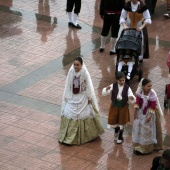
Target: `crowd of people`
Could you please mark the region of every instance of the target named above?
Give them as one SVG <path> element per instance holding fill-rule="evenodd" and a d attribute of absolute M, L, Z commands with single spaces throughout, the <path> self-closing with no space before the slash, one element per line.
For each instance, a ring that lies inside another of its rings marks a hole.
<path fill-rule="evenodd" d="M 115 75 L 116 80 L 114 83 L 103 88 L 102 93 L 103 96 L 110 95 L 111 99 L 110 108 L 108 112 L 108 123 L 107 127 L 114 130 L 114 136 L 117 144 L 121 144 L 123 141 L 123 133 L 125 125 L 130 121 L 129 105 L 134 105 L 134 118 L 132 132 L 132 144 L 134 154 L 143 154 L 141 155 L 149 154 L 155 151 L 163 150 L 163 145 L 161 121 L 161 117 L 163 116 L 159 101 L 156 93 L 153 89 L 151 80 L 147 78 L 142 78 L 137 88 L 135 96 L 126 81 L 127 77 L 121 70 L 119 64 L 119 69 Z M 87 69 L 82 57 L 76 57 L 67 75 L 62 102 L 61 117 L 61 121 L 59 133 L 59 142 L 70 145 L 80 145 L 90 141 L 100 136 L 104 131 L 100 121 L 98 102 L 96 96 L 91 77 Z M 105 49 L 105 42 L 111 28 L 110 55 L 116 54 L 115 47 L 121 26 L 124 31 L 130 28 L 136 29 L 141 32 L 142 36 L 141 53 L 139 56 L 139 61 L 149 57 L 148 38 L 146 26 L 148 24 L 152 24 L 150 12 L 147 6 L 143 1 L 137 0 L 131 0 L 127 2 L 124 0 L 116 0 L 112 1 L 108 0 L 101 0 L 100 9 L 100 15 L 103 20 L 103 25 L 101 35 L 101 44 L 99 50 L 102 53 Z M 78 16 L 81 6 L 81 1 L 67 0 L 67 10 L 69 21 L 68 25 L 75 28 L 81 29 L 81 27 L 78 23 Z M 154 157 L 153 164 L 151 170 L 155 170 L 162 169 L 166 170 L 170 169 L 170 150 L 168 149 L 163 152 L 162 157 Z M 154 13 L 155 7 L 154 3 L 154 10 L 152 7 L 152 14 Z M 72 11 L 75 4 L 74 14 Z"/>

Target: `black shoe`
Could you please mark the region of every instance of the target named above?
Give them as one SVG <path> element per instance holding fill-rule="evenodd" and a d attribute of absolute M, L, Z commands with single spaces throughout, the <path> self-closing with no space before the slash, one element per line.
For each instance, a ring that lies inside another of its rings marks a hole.
<path fill-rule="evenodd" d="M 132 152 L 136 155 L 142 155 L 142 153 L 136 150 L 135 150 Z"/>
<path fill-rule="evenodd" d="M 72 24 L 73 29 L 74 28 L 81 29 L 82 27 L 78 24 L 76 25 Z"/>
<path fill-rule="evenodd" d="M 142 153 L 136 150 L 135 150 L 132 152 L 136 155 L 148 155 L 152 153 L 153 152 L 147 153 Z"/>
<path fill-rule="evenodd" d="M 163 15 L 165 16 L 163 17 L 170 18 L 170 13 L 167 13 Z"/>
<path fill-rule="evenodd" d="M 68 22 L 68 26 L 73 26 L 73 23 L 72 22 Z"/>
<path fill-rule="evenodd" d="M 110 55 L 114 55 L 118 53 L 111 51 L 110 50 Z"/>
<path fill-rule="evenodd" d="M 121 130 L 120 129 L 119 134 L 117 141 L 117 144 L 121 144 L 123 141 L 123 130 Z"/>
<path fill-rule="evenodd" d="M 121 136 L 122 137 L 118 137 L 117 142 L 117 144 L 121 144 L 123 141 L 123 137 Z"/>
<path fill-rule="evenodd" d="M 104 48 L 100 48 L 99 50 L 100 52 L 104 52 Z"/>
<path fill-rule="evenodd" d="M 143 63 L 143 59 L 138 61 L 140 62 L 138 63 Z"/>

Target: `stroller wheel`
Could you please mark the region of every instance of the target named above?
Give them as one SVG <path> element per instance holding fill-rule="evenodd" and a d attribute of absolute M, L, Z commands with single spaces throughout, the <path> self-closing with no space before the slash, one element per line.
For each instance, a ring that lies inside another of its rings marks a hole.
<path fill-rule="evenodd" d="M 138 75 L 139 76 L 138 79 L 139 83 L 141 80 L 143 75 L 143 71 L 141 70 L 139 70 Z"/>

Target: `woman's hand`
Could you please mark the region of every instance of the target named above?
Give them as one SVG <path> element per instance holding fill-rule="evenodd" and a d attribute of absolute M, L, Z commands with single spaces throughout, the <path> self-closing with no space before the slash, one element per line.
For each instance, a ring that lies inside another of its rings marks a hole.
<path fill-rule="evenodd" d="M 143 25 L 137 28 L 138 31 L 141 31 L 147 24 L 148 23 L 144 22 Z"/>
<path fill-rule="evenodd" d="M 129 28 L 124 21 L 122 24 L 124 30 L 130 29 Z"/>
<path fill-rule="evenodd" d="M 140 31 L 144 28 L 141 26 L 142 27 L 138 27 L 137 30 Z"/>
<path fill-rule="evenodd" d="M 88 104 L 92 104 L 92 100 L 88 99 Z"/>
<path fill-rule="evenodd" d="M 124 30 L 128 30 L 129 28 L 126 24 L 123 28 Z"/>
<path fill-rule="evenodd" d="M 137 111 L 137 109 L 135 109 L 134 116 L 134 120 L 138 118 Z"/>
<path fill-rule="evenodd" d="M 145 123 L 146 121 L 146 123 L 150 121 L 152 117 L 152 114 L 150 114 L 146 119 Z"/>
<path fill-rule="evenodd" d="M 152 117 L 152 114 L 150 114 L 146 119 L 145 123 L 146 121 L 146 123 L 150 121 Z"/>

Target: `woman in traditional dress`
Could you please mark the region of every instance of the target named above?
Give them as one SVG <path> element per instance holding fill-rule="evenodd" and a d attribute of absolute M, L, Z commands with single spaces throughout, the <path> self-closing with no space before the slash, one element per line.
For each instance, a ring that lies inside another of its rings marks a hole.
<path fill-rule="evenodd" d="M 71 144 L 69 145 L 75 144 L 79 145 L 85 143 L 94 139 L 104 132 L 104 131 L 99 120 L 98 107 L 97 100 L 95 94 L 94 89 L 90 75 L 86 68 L 85 64 L 83 63 L 83 59 L 80 57 L 74 58 L 74 62 L 69 71 L 66 79 L 66 83 L 64 92 L 63 96 L 61 116 L 61 120 L 59 136 L 59 141 L 66 144 Z"/>
<path fill-rule="evenodd" d="M 134 107 L 135 109 L 134 116 L 134 120 L 132 132 L 132 137 L 133 147 L 135 154 L 146 154 L 151 153 L 155 150 L 161 150 L 163 149 L 162 138 L 162 134 L 161 121 L 160 121 L 162 114 L 163 116 L 160 106 L 158 98 L 156 93 L 152 88 L 152 84 L 151 80 L 147 79 L 142 79 L 137 90 L 136 95 L 136 102 Z"/>
<path fill-rule="evenodd" d="M 139 59 L 142 63 L 143 59 L 144 58 L 149 58 L 149 53 L 148 40 L 148 36 L 147 32 L 146 27 L 147 24 L 151 24 L 151 17 L 148 9 L 147 8 L 147 7 L 142 1 L 138 0 L 130 0 L 132 1 L 128 1 L 125 5 L 124 8 L 121 13 L 120 19 L 120 23 L 123 27 L 123 29 L 133 28 L 139 30 L 137 31 L 141 31 L 142 35 L 142 39 L 141 56 L 140 54 Z"/>

